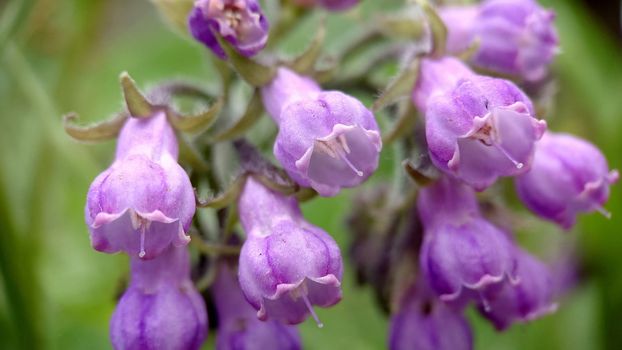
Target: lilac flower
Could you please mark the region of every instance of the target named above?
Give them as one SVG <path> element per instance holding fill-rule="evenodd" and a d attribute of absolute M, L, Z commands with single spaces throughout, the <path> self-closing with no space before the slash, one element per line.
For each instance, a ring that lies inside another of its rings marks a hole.
<path fill-rule="evenodd" d="M 376 170 L 382 145 L 379 130 L 373 115 L 364 105 L 354 98 L 337 91 L 324 91 L 311 79 L 297 75 L 288 69 L 280 68 L 274 80 L 261 90 L 265 107 L 279 127 L 279 132 L 274 147 L 274 154 L 291 177 L 302 186 L 310 186 L 323 196 L 331 196 L 337 194 L 342 187 L 354 187 L 359 185 Z"/>
<path fill-rule="evenodd" d="M 226 40 L 241 54 L 248 57 L 255 55 L 264 48 L 267 42 L 269 25 L 257 0 L 196 0 L 193 9 L 188 18 L 188 24 L 189 30 L 195 39 L 199 41 L 212 50 L 215 55 L 222 59 L 226 59 L 226 54 L 218 42 L 217 35 L 221 36 Z"/>
<path fill-rule="evenodd" d="M 555 294 L 554 280 L 549 268 L 525 251 L 515 248 L 515 254 L 517 261 L 517 268 L 518 284 L 504 283 L 500 287 L 496 286 L 485 292 L 486 296 L 486 303 L 479 306 L 480 312 L 494 324 L 497 329 L 502 330 L 507 328 L 514 322 L 527 322 L 541 317 L 557 310 L 557 304 L 553 301 Z"/>
<path fill-rule="evenodd" d="M 315 5 L 320 6 L 330 11 L 344 11 L 349 9 L 355 6 L 359 3 L 359 0 L 296 0 L 297 3 L 304 6 L 313 6 Z"/>
<path fill-rule="evenodd" d="M 238 283 L 236 275 L 231 271 L 229 267 L 223 264 L 220 268 L 217 278 L 212 288 L 212 292 L 218 313 L 219 325 L 216 347 L 217 350 L 260 349 L 287 350 L 297 350 L 302 348 L 300 336 L 295 326 L 286 325 L 276 320 L 261 321 L 257 319 L 255 310 L 246 301 Z"/>
<path fill-rule="evenodd" d="M 537 144 L 536 153 L 532 167 L 530 171 L 516 179 L 516 187 L 520 197 L 527 207 L 540 216 L 544 218 L 555 222 L 568 230 L 575 224 L 577 213 L 599 211 L 609 216 L 603 207 L 609 196 L 609 186 L 618 180 L 619 176 L 617 170 L 609 171 L 606 160 L 600 151 L 593 145 L 586 141 L 568 134 L 561 134 L 548 132 Z"/>
<path fill-rule="evenodd" d="M 110 332 L 112 343 L 115 349 L 133 350 L 156 349 L 199 349 L 207 334 L 207 314 L 203 300 L 190 281 L 189 276 L 188 252 L 185 247 L 171 247 L 154 259 L 148 261 L 131 256 L 132 274 L 130 285 L 120 300 L 111 320 Z"/>
<path fill-rule="evenodd" d="M 436 183 L 421 190 L 417 205 L 424 227 L 424 239 L 420 255 L 420 267 L 423 274 L 427 279 L 431 289 L 444 301 L 456 301 L 475 292 L 479 292 L 489 285 L 500 283 L 506 279 L 515 281 L 516 262 L 512 254 L 512 244 L 506 234 L 481 217 L 475 205 L 474 192 L 466 186 L 448 178 L 443 178 Z"/>
<path fill-rule="evenodd" d="M 119 136 L 115 160 L 111 166 L 94 180 L 88 192 L 85 216 L 90 232 L 92 245 L 96 250 L 108 253 L 123 251 L 133 256 L 149 259 L 156 257 L 171 244 L 178 246 L 185 245 L 191 239 L 184 234 L 189 228 L 195 209 L 195 199 L 193 189 L 187 174 L 177 163 L 178 151 L 176 137 L 163 112 L 159 112 L 152 117 L 141 119 L 129 118 Z"/>
<path fill-rule="evenodd" d="M 266 188 L 251 178 L 247 182 L 239 201 L 239 211 L 241 223 L 248 237 L 242 248 L 239 263 L 239 278 L 241 287 L 247 299 L 257 311 L 257 317 L 262 320 L 273 319 L 292 324 L 301 323 L 310 313 L 321 326 L 311 306 L 327 307 L 335 304 L 341 300 L 341 281 L 343 267 L 339 249 L 335 242 L 327 233 L 304 220 L 295 199 L 285 197 Z"/>
<path fill-rule="evenodd" d="M 460 313 L 439 301 L 425 289 L 418 286 L 410 288 L 399 306 L 398 312 L 391 317 L 389 340 L 389 350 L 405 350 L 409 349 L 426 350 L 468 350 L 473 348 L 473 337 L 468 323 Z"/>
<path fill-rule="evenodd" d="M 439 169 L 466 182 L 477 190 L 483 190 L 495 182 L 499 176 L 516 176 L 529 170 L 534 150 L 534 144 L 542 135 L 546 127 L 546 122 L 535 119 L 531 101 L 519 88 L 509 81 L 476 75 L 455 58 L 446 58 L 439 60 L 423 60 L 419 80 L 413 95 L 414 101 L 425 114 L 426 124 L 426 136 L 430 155 L 433 162 Z"/>
<path fill-rule="evenodd" d="M 450 7 L 440 10 L 441 16 L 448 28 L 448 51 L 453 52 L 458 52 L 463 50 L 476 39 L 480 44 L 472 60 L 475 65 L 482 68 L 504 74 L 518 76 L 528 81 L 537 81 L 546 76 L 550 64 L 558 51 L 558 37 L 554 24 L 555 15 L 552 11 L 546 10 L 539 6 L 537 2 L 532 0 L 488 0 L 477 6 Z"/>

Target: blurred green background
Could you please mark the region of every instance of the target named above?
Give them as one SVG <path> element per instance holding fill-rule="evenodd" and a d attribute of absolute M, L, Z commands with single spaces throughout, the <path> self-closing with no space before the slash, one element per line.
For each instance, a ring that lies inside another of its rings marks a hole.
<path fill-rule="evenodd" d="M 142 87 L 163 78 L 182 77 L 199 82 L 217 81 L 205 49 L 170 31 L 148 0 L 19 0 L 0 2 L 0 276 L 0 349 L 109 349 L 108 326 L 120 280 L 128 271 L 126 256 L 101 254 L 91 249 L 83 217 L 84 198 L 90 182 L 112 160 L 114 141 L 91 145 L 75 143 L 62 133 L 61 115 L 72 110 L 80 113 L 84 121 L 102 120 L 121 107 L 118 73 L 127 69 Z M 549 224 L 530 224 L 522 235 L 552 244 L 575 239 L 581 256 L 582 281 L 562 300 L 558 313 L 528 325 L 517 325 L 500 335 L 473 313 L 469 315 L 475 328 L 476 349 L 622 349 L 622 218 L 622 185 L 614 188 L 607 208 L 614 214 L 611 221 L 597 215 L 583 217 L 574 232 L 563 234 Z M 591 9 L 579 0 L 546 0 L 544 4 L 555 9 L 563 48 L 553 68 L 558 79 L 558 93 L 552 114 L 546 116 L 552 129 L 572 132 L 589 139 L 605 151 L 612 168 L 622 168 L 622 52 L 618 2 L 594 1 Z M 352 268 L 346 267 L 343 301 L 334 308 L 317 311 L 326 326 L 319 330 L 310 320 L 300 326 L 306 349 L 382 349 L 386 342 L 387 319 L 374 304 L 370 290 L 354 286 Z M 332 232 L 345 252 L 349 240 L 344 231 L 343 218 L 349 206 L 349 192 L 334 199 L 316 199 L 303 207 L 310 221 Z M 329 48 L 339 47 L 365 15 L 399 2 L 363 0 L 364 8 L 342 15 L 329 15 Z M 291 42 L 306 42 L 315 22 L 309 22 L 292 34 Z M 392 155 L 388 152 L 382 156 L 390 163 Z"/>

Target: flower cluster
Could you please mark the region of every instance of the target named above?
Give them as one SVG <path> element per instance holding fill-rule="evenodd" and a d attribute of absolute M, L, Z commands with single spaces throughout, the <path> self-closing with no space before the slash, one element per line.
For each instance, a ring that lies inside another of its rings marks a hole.
<path fill-rule="evenodd" d="M 499 330 L 555 312 L 560 289 L 553 268 L 519 246 L 511 220 L 505 220 L 488 207 L 501 192 L 486 191 L 505 178 L 513 178 L 521 202 L 536 215 L 569 230 L 582 212 L 604 212 L 610 186 L 620 177 L 595 146 L 574 136 L 551 132 L 521 83 L 537 84 L 550 75 L 548 68 L 559 47 L 552 12 L 541 8 L 534 0 L 488 0 L 476 5 L 434 9 L 426 2 L 420 2 L 434 40 L 432 52 L 413 55 L 410 46 L 398 49 L 405 68 L 370 108 L 344 91 L 353 85 L 364 92 L 371 80 L 320 68 L 323 29 L 298 58 L 276 60 L 274 52 L 254 58 L 260 51 L 273 48 L 302 14 L 316 6 L 338 12 L 356 6 L 358 0 L 281 2 L 282 12 L 268 43 L 268 20 L 258 0 L 197 0 L 184 13 L 189 34 L 222 61 L 215 61 L 221 74 L 222 91 L 217 96 L 192 84 L 166 82 L 155 87 L 147 100 L 127 77 L 122 81 L 129 117 L 89 128 L 68 127 L 69 133 L 90 140 L 119 135 L 114 163 L 94 180 L 87 194 L 85 214 L 93 248 L 104 253 L 126 252 L 130 259 L 131 279 L 112 316 L 110 335 L 115 349 L 199 349 L 207 336 L 207 304 L 215 309 L 216 349 L 302 349 L 296 326 L 311 317 L 322 327 L 314 307 L 331 307 L 341 301 L 344 267 L 339 246 L 330 234 L 306 220 L 299 203 L 317 196 L 330 197 L 363 185 L 379 168 L 384 143 L 400 142 L 392 156 L 398 160 L 391 186 L 376 185 L 369 196 L 356 197 L 348 223 L 353 238 L 352 255 L 359 282 L 372 284 L 384 309 L 391 313 L 388 347 L 392 349 L 473 349 L 473 334 L 463 312 L 472 305 Z M 176 95 L 216 101 L 208 111 L 196 116 L 179 116 L 171 102 Z M 394 30 L 396 26 L 386 25 L 338 55 L 347 64 L 346 58 Z M 374 113 L 396 99 L 399 107 L 386 110 L 396 130 L 383 138 Z M 278 129 L 274 138 L 248 131 L 266 111 Z M 244 98 L 238 82 L 250 83 L 254 91 L 241 118 L 233 118 Z M 222 160 L 224 150 L 214 144 L 228 141 L 239 158 Z M 193 265 L 189 253 L 190 231 L 199 256 Z M 203 192 L 217 193 L 207 200 L 195 198 Z M 405 171 L 418 183 L 416 187 L 401 175 Z M 229 121 L 212 122 L 222 111 Z M 196 205 L 207 209 L 195 220 Z M 279 167 L 267 159 L 270 147 Z M 334 78 L 325 90 L 319 85 Z M 402 162 L 401 155 L 417 155 Z M 423 118 L 412 122 L 415 111 Z M 473 55 L 463 61 L 465 50 Z M 192 138 L 179 133 L 193 131 Z M 239 75 L 223 71 L 229 67 Z"/>

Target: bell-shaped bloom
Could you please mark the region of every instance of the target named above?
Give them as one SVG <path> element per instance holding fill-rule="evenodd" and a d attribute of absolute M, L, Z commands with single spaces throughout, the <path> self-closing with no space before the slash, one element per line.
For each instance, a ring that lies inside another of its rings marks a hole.
<path fill-rule="evenodd" d="M 505 233 L 481 217 L 475 205 L 475 193 L 465 185 L 455 180 L 445 178 L 421 190 L 417 205 L 424 228 L 424 238 L 420 255 L 420 268 L 430 287 L 443 301 L 462 301 L 464 297 L 480 291 L 490 285 L 500 283 L 505 280 L 516 281 L 516 261 L 513 255 L 513 245 Z"/>
<path fill-rule="evenodd" d="M 535 142 L 540 139 L 546 128 L 546 122 L 535 119 L 532 104 L 528 97 L 515 85 L 510 81 L 476 75 L 455 58 L 445 58 L 440 60 L 424 60 L 421 67 L 420 80 L 413 95 L 414 101 L 425 114 L 428 149 L 432 161 L 442 171 L 466 182 L 477 190 L 483 190 L 495 182 L 498 177 L 520 175 L 529 169 L 534 152 Z M 444 67 L 448 67 L 450 74 L 446 76 Z M 459 79 L 460 71 L 466 72 L 464 76 Z"/>
<path fill-rule="evenodd" d="M 189 278 L 189 259 L 186 247 L 171 247 L 153 260 L 144 260 L 131 256 L 132 270 L 130 285 L 120 300 L 111 320 L 110 331 L 111 340 L 115 349 L 122 350 L 167 349 L 199 349 L 207 334 L 207 314 L 203 300 L 192 284 Z"/>
<path fill-rule="evenodd" d="M 541 317 L 556 311 L 557 305 L 554 301 L 556 291 L 553 277 L 549 268 L 539 260 L 517 247 L 514 252 L 517 260 L 517 271 L 518 283 L 505 283 L 500 286 L 493 286 L 490 291 L 485 291 L 485 304 L 480 304 L 479 309 L 481 314 L 491 321 L 497 329 L 503 330 L 515 322 L 527 322 Z"/>
<path fill-rule="evenodd" d="M 455 53 L 464 50 L 475 41 L 477 41 L 477 50 L 472 58 L 472 63 L 478 67 L 502 74 L 516 76 L 528 81 L 537 81 L 545 77 L 548 73 L 549 66 L 557 53 L 559 41 L 556 29 L 554 25 L 555 15 L 552 11 L 544 9 L 534 0 L 488 0 L 478 5 L 447 7 L 440 10 L 440 14 L 448 29 L 448 51 Z"/>
<path fill-rule="evenodd" d="M 324 91 L 310 78 L 300 76 L 285 68 L 280 68 L 274 80 L 262 89 L 263 100 L 267 111 L 278 125 L 279 130 L 274 147 L 274 155 L 293 179 L 301 185 L 311 187 L 323 196 L 331 196 L 337 194 L 342 187 L 356 187 L 364 181 L 376 170 L 382 145 L 379 129 L 372 113 L 357 99 L 337 91 Z"/>
<path fill-rule="evenodd" d="M 528 173 L 516 178 L 516 186 L 519 196 L 527 207 L 541 217 L 555 222 L 568 230 L 575 224 L 577 215 L 583 212 L 599 211 L 609 217 L 609 213 L 602 208 L 609 196 L 609 186 L 618 180 L 619 175 L 616 170 L 610 171 L 605 158 L 598 148 L 586 141 L 568 134 L 555 133 L 547 132 L 537 144 L 535 157 L 531 169 Z"/>
<path fill-rule="evenodd" d="M 416 286 L 410 288 L 400 304 L 397 313 L 391 317 L 388 349 L 393 350 L 469 350 L 473 348 L 473 339 L 470 327 L 463 315 L 437 299 L 430 293 L 423 288 Z"/>
<path fill-rule="evenodd" d="M 257 319 L 255 310 L 248 304 L 241 290 L 235 273 L 231 271 L 224 263 L 220 268 L 214 284 L 211 289 L 218 314 L 219 325 L 216 346 L 216 350 L 261 349 L 284 350 L 298 350 L 302 348 L 301 340 L 296 327 L 284 324 L 276 320 L 261 321 Z"/>
<path fill-rule="evenodd" d="M 188 28 L 193 37 L 211 50 L 217 56 L 222 59 L 226 59 L 226 54 L 216 38 L 220 36 L 230 43 L 234 49 L 242 55 L 249 57 L 255 55 L 264 48 L 267 42 L 269 25 L 257 0 L 196 0 L 194 6 L 188 18 Z"/>
<path fill-rule="evenodd" d="M 129 117 L 119 136 L 115 160 L 111 166 L 94 180 L 88 192 L 85 210 L 85 217 L 91 236 L 91 242 L 94 249 L 108 253 L 123 251 L 131 255 L 147 259 L 154 258 L 172 244 L 176 246 L 185 245 L 190 239 L 185 233 L 189 229 L 195 210 L 195 198 L 192 186 L 186 173 L 177 162 L 178 152 L 176 136 L 163 111 L 150 117 L 138 119 Z"/>
<path fill-rule="evenodd" d="M 248 237 L 241 250 L 239 264 L 239 281 L 246 298 L 257 311 L 257 315 L 260 320 L 274 319 L 290 324 L 296 324 L 305 320 L 310 313 L 321 326 L 311 306 L 329 307 L 341 301 L 341 281 L 343 269 L 339 248 L 330 235 L 304 220 L 295 199 L 285 197 L 268 189 L 253 179 L 248 179 L 238 204 L 241 223 Z"/>
<path fill-rule="evenodd" d="M 300 5 L 309 7 L 314 6 L 319 6 L 329 11 L 344 11 L 349 9 L 357 5 L 360 0 L 295 0 L 296 3 Z"/>

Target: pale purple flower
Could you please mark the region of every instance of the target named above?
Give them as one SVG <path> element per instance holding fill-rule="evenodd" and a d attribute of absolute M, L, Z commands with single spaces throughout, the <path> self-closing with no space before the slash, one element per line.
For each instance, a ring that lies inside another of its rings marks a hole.
<path fill-rule="evenodd" d="M 554 25 L 555 15 L 552 11 L 544 9 L 534 0 L 488 0 L 479 5 L 447 7 L 440 10 L 440 14 L 448 29 L 448 50 L 455 53 L 463 50 L 475 40 L 478 40 L 478 48 L 472 59 L 472 63 L 481 68 L 500 73 L 520 77 L 528 81 L 538 81 L 546 76 L 550 65 L 558 51 L 559 39 Z"/>
<path fill-rule="evenodd" d="M 302 348 L 301 340 L 296 327 L 284 324 L 276 320 L 261 321 L 257 319 L 256 312 L 247 302 L 241 290 L 235 272 L 228 266 L 221 264 L 216 280 L 211 288 L 212 293 L 218 314 L 218 332 L 216 343 L 216 350 L 246 350 L 259 349 L 286 350 L 298 350 Z"/>
<path fill-rule="evenodd" d="M 583 212 L 599 211 L 608 216 L 603 207 L 609 196 L 609 186 L 618 180 L 619 175 L 616 170 L 610 171 L 605 158 L 598 148 L 586 141 L 572 135 L 547 132 L 537 144 L 535 157 L 530 172 L 516 178 L 516 186 L 519 196 L 526 206 L 541 217 L 555 222 L 568 230 L 575 224 L 577 215 Z"/>
<path fill-rule="evenodd" d="M 269 25 L 257 0 L 196 0 L 193 9 L 188 18 L 188 28 L 194 38 L 210 49 L 221 59 L 225 59 L 226 55 L 223 49 L 217 41 L 217 35 L 221 36 L 227 41 L 241 54 L 248 57 L 255 55 L 264 48 L 267 42 Z"/>
<path fill-rule="evenodd" d="M 425 115 L 427 144 L 431 159 L 440 170 L 464 181 L 476 189 L 481 191 L 490 186 L 499 176 L 516 176 L 529 170 L 533 154 L 535 142 L 541 137 L 546 127 L 546 122 L 534 118 L 534 111 L 530 99 L 510 81 L 476 75 L 455 58 L 444 58 L 439 60 L 426 59 L 422 63 L 419 81 L 413 94 L 413 99 Z M 445 68 L 451 73 L 447 75 Z"/>
<path fill-rule="evenodd" d="M 301 185 L 311 187 L 323 196 L 334 196 L 344 187 L 356 187 L 364 181 L 376 170 L 382 145 L 379 129 L 372 113 L 360 102 L 352 97 L 337 91 L 324 91 L 310 78 L 300 76 L 285 68 L 280 68 L 274 80 L 262 89 L 263 100 L 267 111 L 278 125 L 279 130 L 274 147 L 274 155 L 293 179 Z"/>
<path fill-rule="evenodd" d="M 422 274 L 426 277 L 430 288 L 444 301 L 456 301 L 481 290 L 490 285 L 500 283 L 506 279 L 515 282 L 516 262 L 513 253 L 513 245 L 505 233 L 481 217 L 475 205 L 475 193 L 465 185 L 448 178 L 443 178 L 436 183 L 423 188 L 416 204 L 424 226 L 424 238 L 420 254 L 420 266 Z"/>
<path fill-rule="evenodd" d="M 111 340 L 114 348 L 120 350 L 177 349 L 199 349 L 207 335 L 207 314 L 203 300 L 189 279 L 189 259 L 186 247 L 171 247 L 153 260 L 144 260 L 131 256 L 132 272 L 130 284 L 119 302 L 111 320 L 110 329 Z"/>
<path fill-rule="evenodd" d="M 480 313 L 490 320 L 499 331 L 505 329 L 515 322 L 528 322 L 556 311 L 557 305 L 554 300 L 556 290 L 553 277 L 549 268 L 540 261 L 523 250 L 516 248 L 515 253 L 517 261 L 517 273 L 518 283 L 505 283 L 500 286 L 493 286 L 490 291 L 485 291 L 485 303 L 479 306 Z"/>
<path fill-rule="evenodd" d="M 393 350 L 469 350 L 473 348 L 473 336 L 469 325 L 461 313 L 437 299 L 424 288 L 416 286 L 410 288 L 398 307 L 397 313 L 391 317 L 388 349 Z"/>
<path fill-rule="evenodd" d="M 240 255 L 239 266 L 239 278 L 241 287 L 247 299 L 257 311 L 257 317 L 262 320 L 272 319 L 295 325 L 305 320 L 310 313 L 320 323 L 311 306 L 328 307 L 341 301 L 341 281 L 343 269 L 339 248 L 333 239 L 327 233 L 304 220 L 295 199 L 286 197 L 270 190 L 251 178 L 247 182 L 238 203 L 240 219 L 247 236 Z"/>
<path fill-rule="evenodd" d="M 189 229 L 195 210 L 195 198 L 193 189 L 187 174 L 177 163 L 178 152 L 175 134 L 163 111 L 143 119 L 129 118 L 119 136 L 115 160 L 111 166 L 94 180 L 88 192 L 85 210 L 85 217 L 91 236 L 91 244 L 96 250 L 108 253 L 123 251 L 131 255 L 147 259 L 153 258 L 166 249 L 170 244 L 177 246 L 185 245 L 190 239 L 185 233 Z"/>

